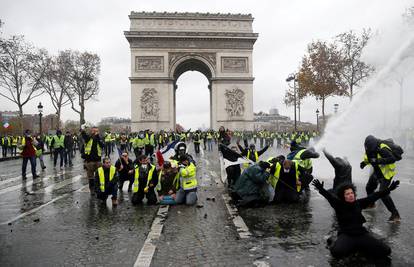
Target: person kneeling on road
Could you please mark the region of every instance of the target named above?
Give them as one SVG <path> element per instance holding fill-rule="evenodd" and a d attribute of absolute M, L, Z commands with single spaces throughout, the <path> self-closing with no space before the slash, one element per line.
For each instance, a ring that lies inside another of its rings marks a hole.
<path fill-rule="evenodd" d="M 155 166 L 149 163 L 147 156 L 140 154 L 137 159 L 137 165 L 135 168 L 133 191 L 132 199 L 131 200 L 133 205 L 137 205 L 142 204 L 142 200 L 146 197 L 148 205 L 153 205 L 157 203 L 157 198 L 155 192 L 155 187 L 158 183 L 158 176 L 157 171 Z"/>
<path fill-rule="evenodd" d="M 109 195 L 112 195 L 112 205 L 116 206 L 118 204 L 117 197 L 117 191 L 118 177 L 116 173 L 116 169 L 113 165 L 112 167 L 110 158 L 103 158 L 103 166 L 98 168 L 95 175 L 95 185 L 97 198 L 101 200 L 105 203 Z"/>
<path fill-rule="evenodd" d="M 177 203 L 175 201 L 176 197 L 176 193 L 179 180 L 179 176 L 177 168 L 173 168 L 170 162 L 166 161 L 163 165 L 162 169 L 159 172 L 159 179 L 158 183 L 156 187 L 161 205 L 173 205 Z"/>
<path fill-rule="evenodd" d="M 277 161 L 271 168 L 269 180 L 270 184 L 274 190 L 274 194 L 273 203 L 292 203 L 299 202 L 300 198 L 301 187 L 301 183 L 299 180 L 299 174 L 298 165 L 296 162 L 286 159 L 281 161 Z"/>
<path fill-rule="evenodd" d="M 254 207 L 266 205 L 269 201 L 268 184 L 267 182 L 270 176 L 269 171 L 271 166 L 269 162 L 260 161 L 259 163 L 251 166 L 246 169 L 245 170 L 236 182 L 232 194 L 232 198 L 239 206 Z"/>
<path fill-rule="evenodd" d="M 333 244 L 330 244 L 330 250 L 333 257 L 338 258 L 342 258 L 357 252 L 361 253 L 369 257 L 378 259 L 378 257 L 385 258 L 390 255 L 391 251 L 390 247 L 381 241 L 372 236 L 363 225 L 366 221 L 361 211 L 379 199 L 387 195 L 398 187 L 400 181 L 395 181 L 391 182 L 390 186 L 381 191 L 373 193 L 362 199 L 356 199 L 355 195 L 356 189 L 354 185 L 349 183 L 342 184 L 338 188 L 336 196 L 324 189 L 324 183 L 316 179 L 312 182 L 314 186 L 319 193 L 326 198 L 335 211 L 339 227 L 337 239 Z"/>
<path fill-rule="evenodd" d="M 180 142 L 175 145 L 175 155 L 171 158 L 172 164 L 178 166 L 178 183 L 176 197 L 176 203 L 179 204 L 194 205 L 197 201 L 197 185 L 196 168 L 195 163 L 191 155 L 187 153 L 187 147 L 184 142 Z"/>

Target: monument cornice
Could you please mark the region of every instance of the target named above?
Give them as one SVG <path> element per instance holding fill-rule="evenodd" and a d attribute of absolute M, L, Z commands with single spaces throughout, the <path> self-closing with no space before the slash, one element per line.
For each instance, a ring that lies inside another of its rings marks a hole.
<path fill-rule="evenodd" d="M 142 37 L 171 38 L 212 38 L 217 39 L 228 38 L 235 39 L 233 38 L 254 39 L 258 39 L 258 33 L 253 33 L 231 32 L 183 32 L 173 31 L 175 32 L 167 31 L 124 31 L 124 34 L 127 38 Z"/>
<path fill-rule="evenodd" d="M 156 18 L 165 19 L 198 19 L 196 20 L 204 19 L 209 20 L 213 19 L 232 20 L 238 20 L 253 21 L 254 19 L 251 14 L 234 14 L 226 13 L 228 14 L 220 13 L 210 13 L 188 12 L 155 12 L 157 11 L 151 12 L 136 12 L 132 11 L 129 16 L 130 19 L 146 19 L 150 18 L 152 19 Z"/>

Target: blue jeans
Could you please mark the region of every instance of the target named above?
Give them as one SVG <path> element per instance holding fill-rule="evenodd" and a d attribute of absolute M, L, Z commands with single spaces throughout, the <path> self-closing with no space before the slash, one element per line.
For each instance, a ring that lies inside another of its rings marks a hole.
<path fill-rule="evenodd" d="M 181 188 L 177 191 L 176 196 L 176 203 L 179 204 L 193 205 L 196 204 L 197 200 L 197 194 L 196 190 L 190 190 L 186 191 Z"/>
<path fill-rule="evenodd" d="M 22 170 L 22 177 L 25 178 L 26 176 L 26 170 L 28 161 L 30 161 L 31 167 L 31 171 L 34 179 L 36 175 L 36 157 L 34 156 L 32 157 L 23 157 Z"/>
<path fill-rule="evenodd" d="M 208 151 L 212 151 L 213 149 L 213 140 L 212 139 L 208 139 L 207 141 Z"/>

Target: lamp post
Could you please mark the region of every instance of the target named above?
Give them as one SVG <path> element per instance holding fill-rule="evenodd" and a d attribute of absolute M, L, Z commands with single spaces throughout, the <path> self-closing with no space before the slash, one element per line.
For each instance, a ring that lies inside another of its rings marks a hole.
<path fill-rule="evenodd" d="M 38 106 L 37 106 L 39 114 L 39 135 L 42 135 L 42 117 L 43 107 L 40 101 Z"/>
<path fill-rule="evenodd" d="M 335 103 L 334 106 L 334 113 L 336 114 L 338 110 L 339 104 Z"/>
<path fill-rule="evenodd" d="M 316 110 L 317 125 L 317 132 L 319 132 L 319 109 Z"/>
<path fill-rule="evenodd" d="M 289 82 L 293 80 L 294 98 L 294 127 L 295 133 L 297 130 L 297 124 L 296 107 L 297 102 L 296 99 L 296 83 L 297 79 L 296 74 L 291 74 L 287 77 L 286 82 Z"/>

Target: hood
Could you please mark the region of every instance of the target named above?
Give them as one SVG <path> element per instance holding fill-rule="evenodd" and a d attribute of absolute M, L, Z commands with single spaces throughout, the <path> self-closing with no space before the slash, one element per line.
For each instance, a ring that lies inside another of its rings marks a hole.
<path fill-rule="evenodd" d="M 372 153 L 376 151 L 379 143 L 379 140 L 373 136 L 372 135 L 368 135 L 366 138 L 364 143 L 365 149 L 367 153 L 368 154 Z"/>

